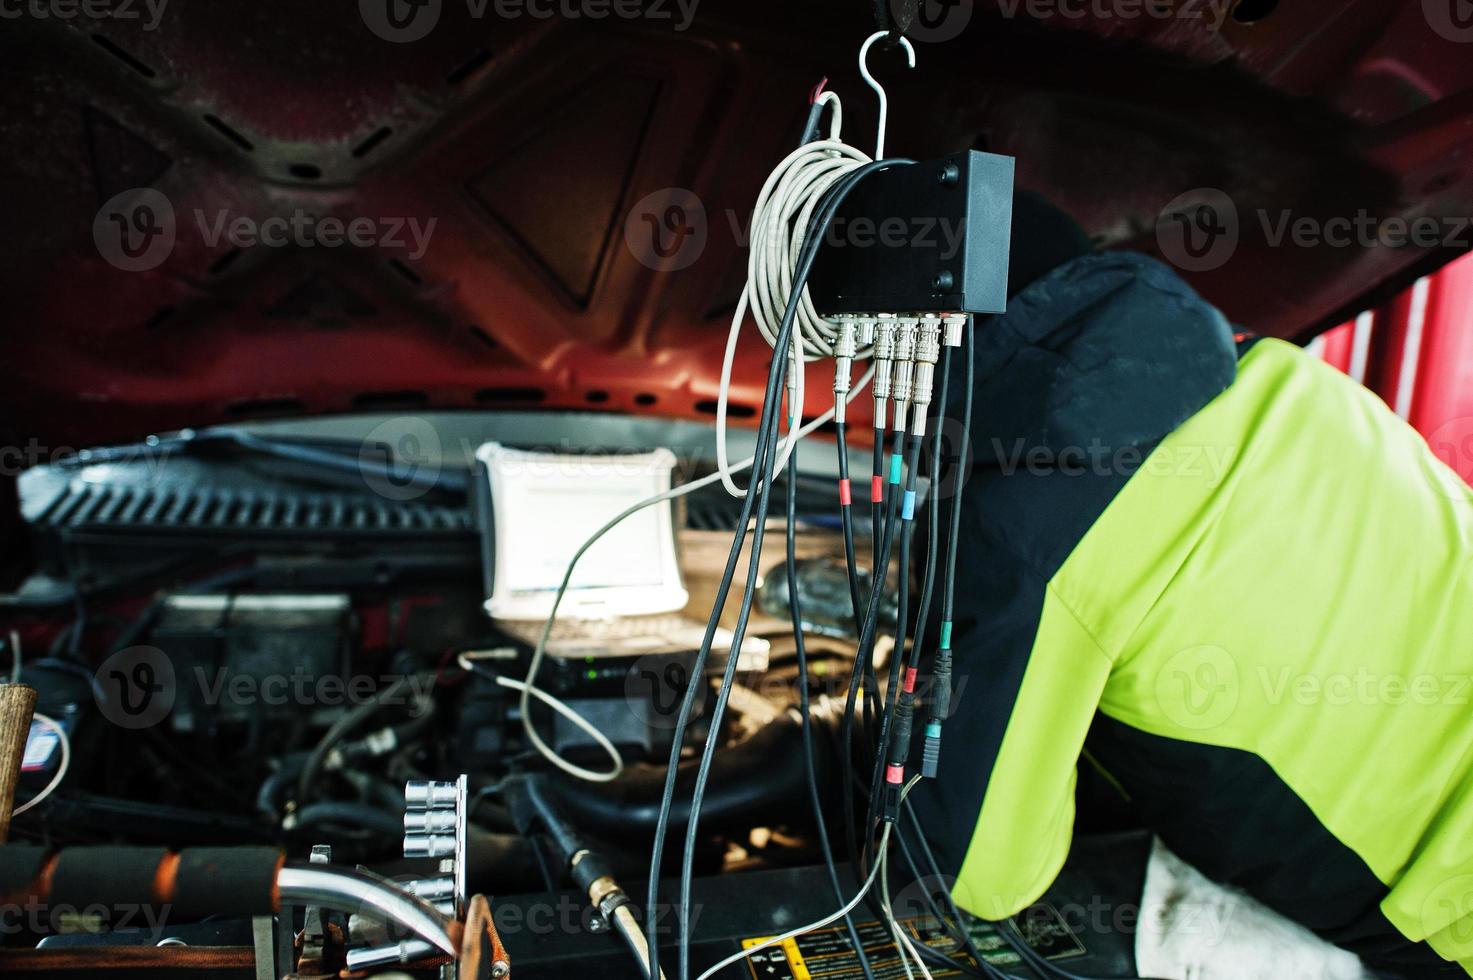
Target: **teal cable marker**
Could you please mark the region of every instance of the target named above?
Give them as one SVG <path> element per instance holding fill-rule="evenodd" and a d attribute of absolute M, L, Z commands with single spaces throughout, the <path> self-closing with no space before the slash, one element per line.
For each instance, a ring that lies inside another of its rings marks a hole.
<path fill-rule="evenodd" d="M 912 490 L 905 491 L 902 506 L 902 519 L 908 521 L 913 519 L 916 496 L 916 491 Z"/>
<path fill-rule="evenodd" d="M 902 456 L 897 453 L 892 455 L 889 482 L 898 485 L 901 481 L 903 469 L 903 463 Z"/>
<path fill-rule="evenodd" d="M 928 723 L 926 730 L 926 736 L 929 738 L 940 738 L 942 727 L 939 722 L 932 721 Z"/>
<path fill-rule="evenodd" d="M 952 622 L 948 620 L 942 622 L 940 630 L 940 645 L 942 649 L 950 649 L 950 645 L 952 630 Z"/>

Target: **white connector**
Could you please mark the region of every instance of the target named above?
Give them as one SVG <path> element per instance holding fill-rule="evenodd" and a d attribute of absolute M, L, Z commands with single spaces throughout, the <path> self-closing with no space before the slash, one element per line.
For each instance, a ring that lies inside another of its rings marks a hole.
<path fill-rule="evenodd" d="M 943 345 L 947 347 L 956 348 L 962 346 L 963 331 L 968 319 L 968 315 L 964 313 L 947 314 L 943 319 L 944 327 Z"/>
<path fill-rule="evenodd" d="M 895 429 L 902 432 L 906 426 L 907 415 L 913 395 L 914 362 L 918 337 L 919 317 L 913 314 L 897 317 L 897 334 L 895 354 L 895 372 L 892 392 L 895 405 Z"/>
<path fill-rule="evenodd" d="M 851 389 L 851 374 L 853 361 L 857 352 L 855 315 L 841 314 L 831 319 L 835 325 L 837 334 L 834 346 L 835 364 L 834 390 L 835 400 L 834 422 L 842 425 L 846 420 L 846 410 L 847 396 Z"/>
<path fill-rule="evenodd" d="M 921 317 L 915 352 L 915 377 L 913 401 L 914 407 L 911 431 L 913 435 L 924 436 L 927 424 L 927 410 L 933 398 L 935 370 L 939 360 L 943 328 L 941 318 L 933 314 L 928 314 Z"/>
<path fill-rule="evenodd" d="M 874 428 L 884 430 L 886 426 L 886 406 L 891 394 L 897 331 L 898 327 L 894 313 L 880 313 L 877 319 L 873 354 L 875 371 L 872 387 L 875 407 Z"/>

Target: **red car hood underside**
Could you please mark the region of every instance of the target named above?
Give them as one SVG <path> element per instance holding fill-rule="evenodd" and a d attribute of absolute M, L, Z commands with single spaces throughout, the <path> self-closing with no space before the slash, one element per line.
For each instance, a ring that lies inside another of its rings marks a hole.
<path fill-rule="evenodd" d="M 791 147 L 806 111 L 807 93 L 823 75 L 846 99 L 846 139 L 870 150 L 874 99 L 855 74 L 855 51 L 873 25 L 864 0 L 792 3 L 703 0 L 688 31 L 664 21 L 474 17 L 472 4 L 445 0 L 439 24 L 421 41 L 391 44 L 368 28 L 357 4 L 170 0 L 154 30 L 139 19 L 21 18 L 0 23 L 0 55 L 13 81 L 0 92 L 0 186 L 9 219 L 4 244 L 4 435 L 54 446 L 95 444 L 177 427 L 275 415 L 390 408 L 589 408 L 699 418 L 711 411 L 727 323 L 743 274 L 746 215 L 766 173 Z M 891 52 L 874 55 L 892 97 L 890 152 L 924 159 L 970 145 L 1017 156 L 1019 180 L 1070 209 L 1103 246 L 1157 251 L 1156 221 L 1164 204 L 1197 187 L 1223 190 L 1244 214 L 1473 215 L 1473 46 L 1434 30 L 1426 4 L 1392 0 L 1242 5 L 1269 12 L 1252 23 L 1180 17 L 1027 17 L 1028 3 L 980 1 L 968 29 L 946 43 L 920 44 L 914 72 Z M 1263 333 L 1302 339 L 1380 300 L 1453 257 L 1449 248 L 1271 248 L 1245 221 L 1244 243 L 1223 267 L 1188 278 L 1236 321 Z M 371 247 L 235 247 L 204 232 L 221 221 L 298 213 L 435 223 L 420 255 L 408 233 Z M 177 216 L 177 240 L 166 260 L 148 271 L 124 271 L 103 258 L 93 232 L 100 206 L 119 192 L 146 186 L 164 194 Z M 705 205 L 707 240 L 698 260 L 682 271 L 653 271 L 626 244 L 626 217 L 645 195 L 670 187 L 689 189 Z M 758 401 L 767 353 L 755 338 L 742 352 L 734 392 L 739 405 Z"/>

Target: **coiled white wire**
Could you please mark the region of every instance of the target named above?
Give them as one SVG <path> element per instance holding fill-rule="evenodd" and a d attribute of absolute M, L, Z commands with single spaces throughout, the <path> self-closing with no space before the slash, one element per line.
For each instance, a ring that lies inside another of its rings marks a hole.
<path fill-rule="evenodd" d="M 33 719 L 53 732 L 58 740 L 61 757 L 56 772 L 46 786 L 32 798 L 25 803 L 14 808 L 12 816 L 19 816 L 36 807 L 53 794 L 65 778 L 69 770 L 72 756 L 70 741 L 66 732 L 54 718 L 41 712 L 33 712 Z"/>
<path fill-rule="evenodd" d="M 727 448 L 727 413 L 731 374 L 740 331 L 749 309 L 762 338 L 775 347 L 782 318 L 792 293 L 795 269 L 812 213 L 829 189 L 847 174 L 872 160 L 867 154 L 841 141 L 842 115 L 841 102 L 834 92 L 826 92 L 817 100 L 830 108 L 829 137 L 806 144 L 790 154 L 771 172 L 757 199 L 750 230 L 747 281 L 733 316 L 724 353 L 716 416 L 717 469 L 727 493 L 740 498 L 748 491 L 734 483 Z M 805 362 L 834 355 L 835 327 L 817 313 L 806 288 L 802 293 L 792 334 L 789 427 L 772 479 L 783 470 L 797 439 L 797 424 L 804 400 Z M 869 357 L 869 347 L 858 351 L 858 357 Z"/>

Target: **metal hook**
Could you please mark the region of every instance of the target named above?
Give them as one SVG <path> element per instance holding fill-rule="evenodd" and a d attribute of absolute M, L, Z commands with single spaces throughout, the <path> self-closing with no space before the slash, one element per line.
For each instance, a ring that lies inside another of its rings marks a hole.
<path fill-rule="evenodd" d="M 875 156 L 876 160 L 883 159 L 888 119 L 888 97 L 883 87 L 870 72 L 867 65 L 868 52 L 876 42 L 888 36 L 888 31 L 878 31 L 869 37 L 862 46 L 859 53 L 859 73 L 868 85 L 876 92 L 879 102 L 879 109 Z M 909 39 L 901 35 L 899 42 L 908 54 L 908 67 L 913 69 L 916 64 L 916 53 Z"/>

